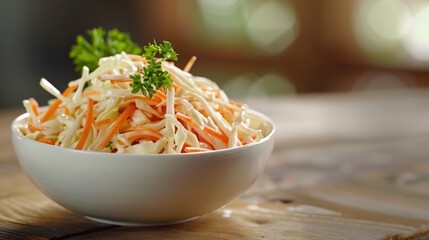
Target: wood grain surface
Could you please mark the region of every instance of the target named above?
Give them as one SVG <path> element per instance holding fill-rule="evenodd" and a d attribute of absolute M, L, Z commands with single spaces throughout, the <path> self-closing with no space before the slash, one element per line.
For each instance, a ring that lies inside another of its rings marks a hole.
<path fill-rule="evenodd" d="M 249 191 L 222 208 L 189 223 L 162 227 L 122 227 L 95 223 L 58 205 L 45 196 L 33 185 L 20 168 L 10 142 L 10 123 L 22 110 L 0 111 L 0 147 L 0 239 L 203 239 L 390 239 L 429 239 L 429 233 L 425 232 L 429 224 L 429 91 L 416 91 L 373 93 L 358 93 L 346 95 L 316 96 L 249 101 L 252 107 L 260 110 L 273 118 L 277 125 L 276 147 L 264 173 Z M 423 231 L 418 238 L 411 238 L 417 231 Z"/>

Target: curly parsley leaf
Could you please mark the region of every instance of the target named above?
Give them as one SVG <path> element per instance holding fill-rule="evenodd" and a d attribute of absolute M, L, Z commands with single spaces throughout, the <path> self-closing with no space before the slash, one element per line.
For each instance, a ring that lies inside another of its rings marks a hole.
<path fill-rule="evenodd" d="M 174 50 L 171 43 L 167 41 L 162 41 L 164 42 L 160 45 L 159 46 L 160 50 L 159 51 L 161 55 L 162 55 L 164 59 L 170 59 L 176 61 L 178 60 L 178 55 Z"/>
<path fill-rule="evenodd" d="M 143 56 L 147 59 L 148 63 L 143 69 L 142 71 L 129 77 L 134 81 L 129 85 L 132 89 L 132 93 L 138 93 L 139 91 L 144 95 L 149 95 L 151 99 L 154 93 L 155 94 L 157 90 L 161 88 L 164 90 L 171 89 L 172 79 L 168 72 L 162 70 L 162 61 L 169 60 L 177 61 L 178 55 L 174 50 L 171 43 L 167 41 L 163 41 L 163 43 L 159 45 L 154 40 L 154 43 L 150 43 L 146 46 L 143 47 L 144 51 Z M 161 55 L 161 59 L 156 59 L 158 54 Z"/>
<path fill-rule="evenodd" d="M 123 51 L 129 54 L 142 54 L 142 49 L 137 44 L 132 41 L 129 34 L 120 31 L 116 29 L 113 29 L 107 32 L 107 36 L 105 30 L 101 28 L 95 28 L 87 31 L 89 37 L 89 41 L 85 39 L 82 35 L 77 35 L 76 44 L 72 48 L 69 55 L 75 65 L 75 70 L 80 73 L 82 70 L 83 66 L 87 66 L 92 71 L 98 67 L 98 62 L 100 58 L 114 55 L 122 52 Z"/>
<path fill-rule="evenodd" d="M 109 148 L 112 152 L 113 148 L 113 142 L 112 141 L 108 141 L 110 142 L 105 146 L 105 148 Z"/>

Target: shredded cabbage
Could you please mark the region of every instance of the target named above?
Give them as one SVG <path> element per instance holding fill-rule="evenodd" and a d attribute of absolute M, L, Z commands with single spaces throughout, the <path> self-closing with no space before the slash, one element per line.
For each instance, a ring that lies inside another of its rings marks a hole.
<path fill-rule="evenodd" d="M 129 76 L 138 72 L 146 65 L 143 58 L 123 53 L 100 59 L 98 68 L 91 73 L 87 67 L 83 67 L 82 76 L 78 79 L 70 82 L 66 91 L 62 93 L 43 77 L 39 84 L 56 98 L 45 108 L 38 108 L 38 104 L 32 99 L 24 100 L 23 104 L 29 115 L 28 121 L 21 129 L 22 134 L 37 141 L 58 146 L 85 150 L 118 153 L 159 154 L 190 153 L 237 147 L 258 141 L 264 137 L 262 129 L 265 120 L 247 113 L 248 107 L 244 104 L 232 102 L 216 83 L 206 78 L 198 77 L 180 69 L 169 62 L 162 62 L 162 69 L 168 72 L 173 80 L 172 88 L 165 90 L 161 89 L 151 98 L 140 93 L 132 93 L 130 85 L 131 80 Z"/>

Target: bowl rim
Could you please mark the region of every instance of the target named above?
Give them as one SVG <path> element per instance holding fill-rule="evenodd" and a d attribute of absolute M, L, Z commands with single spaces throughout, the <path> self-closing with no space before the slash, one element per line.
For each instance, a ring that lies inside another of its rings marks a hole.
<path fill-rule="evenodd" d="M 97 156 L 112 156 L 110 155 L 118 156 L 122 155 L 127 156 L 148 156 L 152 157 L 159 156 L 163 158 L 169 157 L 188 156 L 192 156 L 199 155 L 208 156 L 217 154 L 228 153 L 235 151 L 244 150 L 263 143 L 268 141 L 272 138 L 276 131 L 276 127 L 273 120 L 266 115 L 258 111 L 251 109 L 247 109 L 247 112 L 252 115 L 258 116 L 264 120 L 264 124 L 268 124 L 268 130 L 272 130 L 259 141 L 251 143 L 241 146 L 210 151 L 206 152 L 185 153 L 161 154 L 152 154 L 130 153 L 122 153 L 116 154 L 108 152 L 93 151 L 83 150 L 78 150 L 70 148 L 55 146 L 35 141 L 29 138 L 24 136 L 19 130 L 17 124 L 21 121 L 29 117 L 29 113 L 24 113 L 15 118 L 12 122 L 10 128 L 11 126 L 12 137 L 16 137 L 21 141 L 26 141 L 30 143 L 42 146 L 46 148 L 50 148 L 58 150 L 60 149 L 66 152 L 82 154 L 94 154 Z"/>

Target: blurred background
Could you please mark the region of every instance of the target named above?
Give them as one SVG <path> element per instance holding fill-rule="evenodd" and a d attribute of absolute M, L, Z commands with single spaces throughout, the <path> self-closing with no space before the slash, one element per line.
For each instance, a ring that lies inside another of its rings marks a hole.
<path fill-rule="evenodd" d="M 22 99 L 33 96 L 43 105 L 51 96 L 39 87 L 40 78 L 45 77 L 62 91 L 69 81 L 78 78 L 68 54 L 78 34 L 84 34 L 87 29 L 100 26 L 107 29 L 116 28 L 130 33 L 135 42 L 145 45 L 154 39 L 171 41 L 180 56 L 178 66 L 183 67 L 191 56 L 196 55 L 198 59 L 192 70 L 193 74 L 207 77 L 217 82 L 232 98 L 241 99 L 256 97 L 318 93 L 362 91 L 375 89 L 418 88 L 429 86 L 429 1 L 424 0 L 209 0 L 170 1 L 166 0 L 151 1 L 77 0 L 72 1 L 22 0 L 7 1 L 0 0 L 0 108 L 15 108 L 21 106 Z"/>

